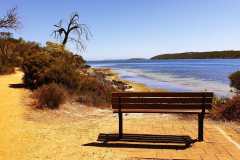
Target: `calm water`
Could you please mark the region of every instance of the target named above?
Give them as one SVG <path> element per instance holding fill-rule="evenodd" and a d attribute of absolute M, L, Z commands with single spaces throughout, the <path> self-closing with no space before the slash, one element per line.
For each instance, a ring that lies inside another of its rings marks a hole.
<path fill-rule="evenodd" d="M 88 62 L 91 66 L 96 67 L 108 67 L 118 72 L 123 79 L 130 80 L 146 84 L 148 86 L 156 88 L 164 88 L 171 91 L 212 91 L 221 96 L 229 96 L 231 88 L 229 87 L 229 83 L 228 76 L 235 71 L 240 70 L 240 59 L 210 59 L 206 60 L 139 60 L 135 61 L 129 60 L 98 61 L 92 61 Z"/>

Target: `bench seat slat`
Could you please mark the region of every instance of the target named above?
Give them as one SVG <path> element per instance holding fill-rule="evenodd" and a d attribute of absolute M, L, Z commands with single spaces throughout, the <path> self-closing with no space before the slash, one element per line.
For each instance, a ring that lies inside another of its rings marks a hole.
<path fill-rule="evenodd" d="M 154 98 L 142 97 L 133 97 L 135 98 L 127 97 L 120 97 L 122 98 L 113 97 L 112 100 L 112 104 L 118 104 L 120 99 L 120 102 L 123 103 L 201 103 L 203 102 L 203 98 L 201 97 L 194 97 L 190 98 L 186 97 L 175 97 L 171 98 L 163 97 L 165 98 L 159 97 Z M 210 103 L 212 102 L 212 98 L 208 98 L 210 97 L 204 99 L 205 103 Z"/>
<path fill-rule="evenodd" d="M 190 110 L 189 108 L 188 110 L 186 109 L 187 110 L 177 109 L 173 110 L 172 108 L 172 110 L 166 109 L 147 109 L 149 110 L 143 109 L 122 109 L 121 112 L 124 113 L 182 113 L 197 114 L 202 112 L 202 110 L 200 109 Z M 120 111 L 117 109 L 113 109 L 113 113 L 117 113 Z M 206 109 L 206 113 L 209 113 L 208 109 L 207 111 Z"/>
<path fill-rule="evenodd" d="M 211 92 L 114 92 L 113 94 L 112 92 L 112 97 L 204 97 L 202 96 L 209 97 L 213 97 L 213 93 Z"/>

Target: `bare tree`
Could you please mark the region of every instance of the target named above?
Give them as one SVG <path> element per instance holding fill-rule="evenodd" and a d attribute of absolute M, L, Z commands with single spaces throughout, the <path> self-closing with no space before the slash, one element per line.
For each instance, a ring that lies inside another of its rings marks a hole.
<path fill-rule="evenodd" d="M 74 42 L 77 48 L 77 49 L 84 50 L 85 50 L 86 47 L 85 42 L 89 40 L 92 35 L 87 25 L 85 24 L 81 24 L 80 22 L 78 13 L 73 13 L 70 17 L 68 22 L 66 26 L 63 26 L 63 20 L 60 20 L 58 24 L 54 25 L 55 29 L 56 28 L 53 32 L 54 37 L 59 40 L 61 40 L 62 46 L 63 44 L 64 48 L 67 43 L 68 42 Z"/>
<path fill-rule="evenodd" d="M 17 7 L 15 7 L 7 11 L 6 15 L 0 18 L 0 28 L 11 29 L 18 29 L 18 28 L 20 24 L 19 19 L 17 15 Z"/>

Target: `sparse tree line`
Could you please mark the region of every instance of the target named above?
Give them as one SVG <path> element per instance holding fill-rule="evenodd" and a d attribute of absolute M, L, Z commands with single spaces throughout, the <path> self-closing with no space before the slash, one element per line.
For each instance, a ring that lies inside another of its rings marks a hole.
<path fill-rule="evenodd" d="M 218 51 L 200 52 L 188 52 L 180 53 L 164 54 L 158 55 L 151 58 L 152 59 L 156 60 L 161 59 L 231 59 L 240 58 L 240 51 L 228 50 L 224 51 Z"/>

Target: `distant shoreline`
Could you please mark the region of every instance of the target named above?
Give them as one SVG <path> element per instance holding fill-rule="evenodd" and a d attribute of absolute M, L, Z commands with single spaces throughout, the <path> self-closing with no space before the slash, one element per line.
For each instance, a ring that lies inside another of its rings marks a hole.
<path fill-rule="evenodd" d="M 155 56 L 149 59 L 154 60 L 171 59 L 240 59 L 240 51 L 231 50 L 227 50 L 225 51 L 216 51 L 198 52 L 190 52 L 176 53 L 162 54 Z"/>
<path fill-rule="evenodd" d="M 111 62 L 116 61 L 131 62 L 146 61 L 151 61 L 166 60 L 228 60 L 226 59 L 233 60 L 240 60 L 240 56 L 239 58 L 177 58 L 173 59 L 175 58 L 163 59 L 150 59 L 152 58 L 148 59 L 114 59 L 110 60 L 112 59 L 106 60 L 91 60 L 87 61 L 88 63 L 95 62 Z"/>

